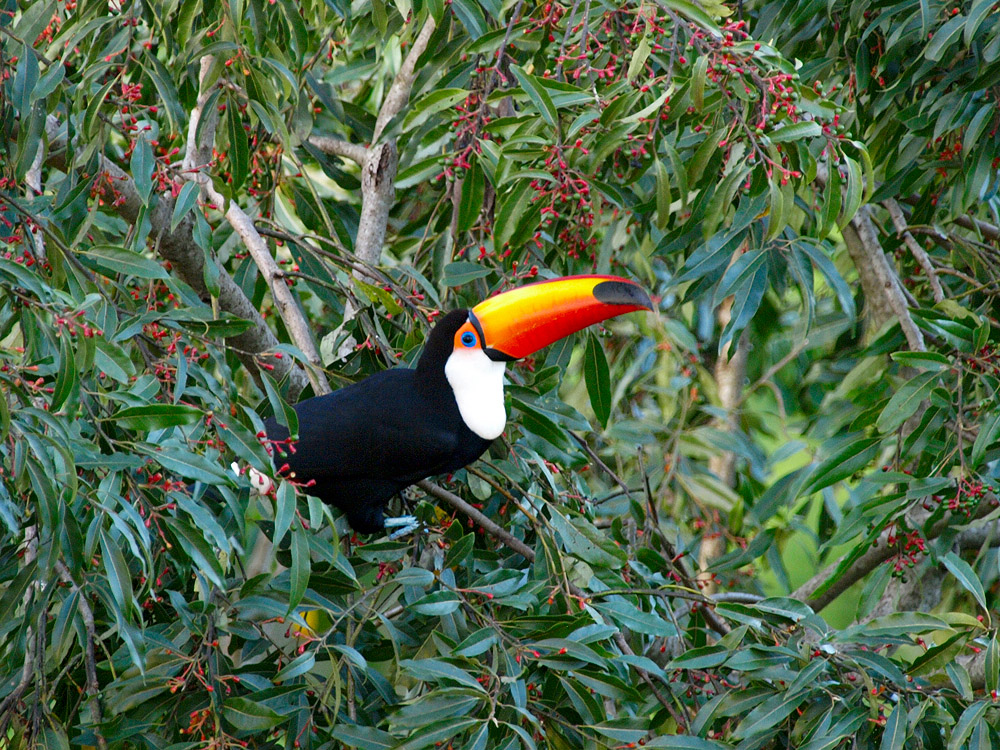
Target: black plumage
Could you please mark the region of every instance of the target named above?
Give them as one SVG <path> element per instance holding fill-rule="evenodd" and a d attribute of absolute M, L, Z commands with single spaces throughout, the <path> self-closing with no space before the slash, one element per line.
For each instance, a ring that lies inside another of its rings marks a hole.
<path fill-rule="evenodd" d="M 294 406 L 298 416 L 299 434 L 294 451 L 274 461 L 279 466 L 286 461 L 297 482 L 315 481 L 307 491 L 344 512 L 355 531 L 374 534 L 384 528 L 384 509 L 390 497 L 423 478 L 458 470 L 481 456 L 491 443 L 472 432 L 464 423 L 444 369 L 453 348 L 454 335 L 469 318 L 469 310 L 455 310 L 446 315 L 434 326 L 415 369 L 398 368 L 379 372 L 331 394 L 307 399 Z M 288 430 L 271 417 L 265 423 L 269 439 L 276 442 L 287 440 Z"/>

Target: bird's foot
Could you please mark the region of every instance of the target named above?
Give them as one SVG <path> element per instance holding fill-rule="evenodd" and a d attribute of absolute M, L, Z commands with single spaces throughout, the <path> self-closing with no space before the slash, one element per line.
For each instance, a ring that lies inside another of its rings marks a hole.
<path fill-rule="evenodd" d="M 386 529 L 396 529 L 389 536 L 389 540 L 394 540 L 400 537 L 405 536 L 411 533 L 419 527 L 419 522 L 415 516 L 407 515 L 406 516 L 392 517 L 384 519 L 384 525 Z"/>

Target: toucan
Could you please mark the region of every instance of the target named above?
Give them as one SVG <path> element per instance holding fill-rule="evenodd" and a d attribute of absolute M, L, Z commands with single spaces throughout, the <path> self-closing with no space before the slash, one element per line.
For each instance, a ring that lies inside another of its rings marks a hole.
<path fill-rule="evenodd" d="M 648 294 L 635 282 L 614 276 L 588 275 L 550 279 L 502 292 L 469 309 L 453 310 L 442 317 L 433 328 L 415 367 L 384 370 L 330 394 L 307 399 L 294 406 L 298 419 L 298 438 L 277 464 L 287 460 L 287 475 L 309 486 L 308 493 L 342 510 L 353 530 L 370 535 L 391 526 L 407 532 L 417 525 L 414 517 L 384 518 L 386 502 L 410 485 L 433 475 L 451 473 L 475 461 L 503 431 L 506 423 L 503 384 L 506 365 L 592 324 L 632 311 L 653 308 Z M 268 438 L 274 446 L 288 441 L 288 430 L 271 417 L 264 421 Z M 252 476 L 258 487 L 267 478 Z"/>

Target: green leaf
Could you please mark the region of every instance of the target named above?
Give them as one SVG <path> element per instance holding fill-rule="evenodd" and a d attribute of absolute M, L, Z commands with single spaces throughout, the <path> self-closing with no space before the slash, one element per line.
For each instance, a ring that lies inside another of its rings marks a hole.
<path fill-rule="evenodd" d="M 986 701 L 979 700 L 973 703 L 966 708 L 952 730 L 946 750 L 960 750 L 969 737 L 973 729 L 986 713 L 990 706 Z"/>
<path fill-rule="evenodd" d="M 195 481 L 201 481 L 207 484 L 232 484 L 233 478 L 218 465 L 208 460 L 203 456 L 189 450 L 177 449 L 167 449 L 158 451 L 144 450 L 150 455 L 166 470 Z"/>
<path fill-rule="evenodd" d="M 693 669 L 697 670 L 708 669 L 722 665 L 732 655 L 730 649 L 719 644 L 715 644 L 707 646 L 697 647 L 686 650 L 683 654 L 672 660 L 669 665 L 670 669 Z"/>
<path fill-rule="evenodd" d="M 818 123 L 814 121 L 802 121 L 792 124 L 788 124 L 779 129 L 772 131 L 767 134 L 772 143 L 784 143 L 818 136 L 822 135 L 822 130 Z"/>
<path fill-rule="evenodd" d="M 127 385 L 131 377 L 135 375 L 135 369 L 133 364 L 120 347 L 107 341 L 99 336 L 95 336 L 93 340 L 95 343 L 94 366 L 120 384 Z"/>
<path fill-rule="evenodd" d="M 136 138 L 130 162 L 132 177 L 137 191 L 144 205 L 148 206 L 153 186 L 153 174 L 155 167 L 155 161 L 151 146 L 145 136 L 141 135 Z"/>
<path fill-rule="evenodd" d="M 687 0 L 664 0 L 663 4 L 701 26 L 705 30 L 710 32 L 713 36 L 717 37 L 721 36 L 717 25 L 714 20 L 697 5 Z"/>
<path fill-rule="evenodd" d="M 234 418 L 223 423 L 217 420 L 214 421 L 215 428 L 229 449 L 233 451 L 237 458 L 249 465 L 255 465 L 261 469 L 270 467 L 270 459 L 267 451 L 255 434 L 250 431 Z"/>
<path fill-rule="evenodd" d="M 606 615 L 614 622 L 632 631 L 654 636 L 673 637 L 677 635 L 675 627 L 663 616 L 658 614 L 645 612 L 627 601 L 623 599 L 594 603 L 594 608 Z"/>
<path fill-rule="evenodd" d="M 404 659 L 399 662 L 399 667 L 416 679 L 426 682 L 433 682 L 446 681 L 456 682 L 481 692 L 485 692 L 483 687 L 472 675 L 460 668 L 442 660 L 429 658 L 416 660 L 410 659 Z"/>
<path fill-rule="evenodd" d="M 224 573 L 216 555 L 201 534 L 179 519 L 165 518 L 164 521 L 189 556 L 198 568 L 213 584 L 221 589 L 224 588 Z"/>
<path fill-rule="evenodd" d="M 295 516 L 296 504 L 296 492 L 293 484 L 289 481 L 283 481 L 279 484 L 276 494 L 275 523 L 272 542 L 275 547 L 279 547 L 291 525 L 292 521 Z"/>
<path fill-rule="evenodd" d="M 480 3 L 473 0 L 453 0 L 450 6 L 455 15 L 464 26 L 469 33 L 473 41 L 477 40 L 489 31 Z"/>
<path fill-rule="evenodd" d="M 963 40 L 966 47 L 970 46 L 980 26 L 990 12 L 995 6 L 994 0 L 975 0 L 970 8 L 968 17 L 963 30 Z"/>
<path fill-rule="evenodd" d="M 120 247 L 108 245 L 97 245 L 86 251 L 76 251 L 80 254 L 99 270 L 113 276 L 120 274 L 124 274 L 140 278 L 155 279 L 167 278 L 168 274 L 160 264 L 156 261 Z"/>
<path fill-rule="evenodd" d="M 60 350 L 58 366 L 58 372 L 51 400 L 50 411 L 57 412 L 70 396 L 78 385 L 78 378 L 74 355 L 67 335 L 63 334 L 60 338 L 59 344 Z"/>
<path fill-rule="evenodd" d="M 523 179 L 514 183 L 512 188 L 498 197 L 498 206 L 494 223 L 494 248 L 501 249 L 513 237 L 521 220 L 526 214 L 530 206 L 534 193 L 530 187 L 530 180 Z"/>
<path fill-rule="evenodd" d="M 691 83 L 691 95 L 693 104 L 697 112 L 701 112 L 704 108 L 704 95 L 707 73 L 708 55 L 700 55 L 695 62 L 692 70 Z"/>
<path fill-rule="evenodd" d="M 723 297 L 731 293 L 734 298 L 730 313 L 730 318 L 720 338 L 719 351 L 721 357 L 729 343 L 746 327 L 759 308 L 767 288 L 768 267 L 766 247 L 761 247 L 744 254 L 728 268 L 719 285 Z"/>
<path fill-rule="evenodd" d="M 855 160 L 845 156 L 844 158 L 847 170 L 847 180 L 844 200 L 841 212 L 836 222 L 838 228 L 842 229 L 855 215 L 862 204 L 865 187 L 864 177 L 861 165 Z"/>
<path fill-rule="evenodd" d="M 407 132 L 420 126 L 432 116 L 438 113 L 451 108 L 468 97 L 469 93 L 465 89 L 447 88 L 432 91 L 419 99 L 410 106 L 402 122 L 402 131 Z"/>
<path fill-rule="evenodd" d="M 100 110 L 111 89 L 118 80 L 113 77 L 102 87 L 98 93 L 91 98 L 85 113 L 82 130 L 88 140 L 99 140 L 96 133 L 100 119 Z"/>
<path fill-rule="evenodd" d="M 19 58 L 13 84 L 14 103 L 22 117 L 25 117 L 30 110 L 34 99 L 34 90 L 39 78 L 39 66 L 34 49 L 25 42 L 21 45 Z"/>
<path fill-rule="evenodd" d="M 713 132 L 709 132 L 690 160 L 687 170 L 687 182 L 692 185 L 699 183 L 711 158 L 717 150 L 720 142 L 727 132 L 724 128 L 718 128 Z"/>
<path fill-rule="evenodd" d="M 588 394 L 597 419 L 603 428 L 606 428 L 611 410 L 611 390 L 609 366 L 599 339 L 591 332 L 587 338 L 587 344 L 584 362 L 584 373 Z"/>
<path fill-rule="evenodd" d="M 362 292 L 369 300 L 375 304 L 382 304 L 390 315 L 397 315 L 401 313 L 403 309 L 390 293 L 381 287 L 374 284 L 367 283 L 359 279 L 352 278 L 352 282 L 356 288 Z"/>
<path fill-rule="evenodd" d="M 879 438 L 865 438 L 856 436 L 841 447 L 815 467 L 806 485 L 802 490 L 803 495 L 820 490 L 848 477 L 865 467 L 878 454 L 880 446 Z"/>
<path fill-rule="evenodd" d="M 453 287 L 466 284 L 476 279 L 488 276 L 493 272 L 490 268 L 466 261 L 456 261 L 446 265 L 444 269 L 444 281 L 445 285 Z"/>
<path fill-rule="evenodd" d="M 119 545 L 111 540 L 103 529 L 100 534 L 100 544 L 102 552 L 102 559 L 112 593 L 121 611 L 127 613 L 134 610 L 135 604 L 131 575 Z"/>
<path fill-rule="evenodd" d="M 481 165 L 477 161 L 472 164 L 472 168 L 468 171 L 462 183 L 461 198 L 458 208 L 458 214 L 456 227 L 459 232 L 469 231 L 473 227 L 483 208 L 485 189 L 485 177 Z"/>
<path fill-rule="evenodd" d="M 427 616 L 438 617 L 453 613 L 460 607 L 461 601 L 456 593 L 449 591 L 438 591 L 426 595 L 409 605 L 410 609 Z"/>
<path fill-rule="evenodd" d="M 754 709 L 746 716 L 733 733 L 734 739 L 746 738 L 760 734 L 784 720 L 804 701 L 809 697 L 809 691 L 788 691 L 773 696 Z"/>
<path fill-rule="evenodd" d="M 525 72 L 517 64 L 509 66 L 520 86 L 527 94 L 547 124 L 553 127 L 558 127 L 558 114 L 555 106 L 548 92 L 538 81 L 534 76 Z"/>
<path fill-rule="evenodd" d="M 670 735 L 654 737 L 647 741 L 643 747 L 670 750 L 728 750 L 730 746 L 722 743 L 693 736 Z M 668 4 L 674 5 L 678 0 L 674 0 Z"/>
<path fill-rule="evenodd" d="M 902 750 L 907 734 L 907 723 L 906 710 L 902 704 L 895 706 L 884 727 L 880 746 L 880 750 Z"/>
<path fill-rule="evenodd" d="M 200 189 L 197 183 L 193 182 L 187 182 L 182 187 L 174 204 L 170 227 L 170 231 L 174 232 L 180 223 L 195 205 L 200 193 Z"/>
<path fill-rule="evenodd" d="M 397 750 L 421 750 L 425 748 L 442 746 L 445 741 L 464 731 L 481 724 L 481 720 L 474 718 L 463 718 L 461 719 L 448 719 L 432 723 L 414 733 L 403 743 L 397 746 Z"/>
<path fill-rule="evenodd" d="M 333 738 L 352 748 L 360 748 L 364 750 L 386 750 L 397 747 L 399 741 L 387 732 L 371 727 L 343 724 L 339 724 L 334 729 L 332 733 Z"/>
<path fill-rule="evenodd" d="M 490 650 L 498 641 L 497 633 L 491 628 L 482 628 L 469 636 L 455 647 L 454 652 L 455 656 L 472 657 L 480 656 Z"/>
<path fill-rule="evenodd" d="M 970 736 L 968 750 L 994 750 L 992 739 L 991 723 L 984 718 L 980 718 L 976 723 Z"/>
<path fill-rule="evenodd" d="M 128 407 L 118 411 L 109 419 L 129 429 L 152 430 L 181 425 L 197 423 L 205 417 L 205 413 L 199 408 L 185 405 L 154 404 L 144 406 Z"/>
<path fill-rule="evenodd" d="M 289 598 L 288 612 L 292 612 L 298 606 L 305 594 L 311 574 L 311 564 L 308 534 L 302 527 L 301 523 L 294 523 L 291 530 L 291 542 L 292 562 L 290 571 Z"/>
<path fill-rule="evenodd" d="M 309 672 L 315 667 L 316 661 L 315 651 L 306 651 L 298 656 L 290 662 L 276 674 L 274 675 L 273 682 L 279 684 Z"/>
<path fill-rule="evenodd" d="M 894 361 L 909 367 L 919 368 L 930 371 L 940 372 L 949 369 L 952 364 L 951 360 L 947 357 L 937 352 L 894 352 L 889 355 Z"/>
<path fill-rule="evenodd" d="M 235 191 L 242 187 L 247 177 L 249 166 L 249 144 L 236 98 L 230 97 L 226 112 L 226 119 L 228 127 L 229 149 L 228 155 L 230 165 L 231 189 Z"/>
<path fill-rule="evenodd" d="M 584 518 L 576 516 L 567 519 L 563 513 L 553 508 L 551 516 L 552 523 L 569 552 L 590 564 L 602 568 L 620 569 L 627 560 L 626 552 L 615 545 L 612 540 L 603 535 Z"/>
<path fill-rule="evenodd" d="M 862 631 L 866 636 L 876 638 L 884 638 L 915 635 L 936 630 L 951 630 L 946 621 L 935 616 L 919 612 L 896 612 L 873 619 L 866 624 L 841 632 L 845 640 Z"/>
<path fill-rule="evenodd" d="M 994 630 L 987 648 L 984 668 L 986 691 L 992 694 L 1000 688 L 1000 641 L 998 641 L 998 635 L 1000 631 Z"/>
<path fill-rule="evenodd" d="M 963 31 L 967 18 L 960 14 L 950 18 L 947 22 L 933 32 L 933 36 L 930 42 L 924 49 L 924 57 L 931 61 L 938 62 L 942 60 L 945 53 L 952 43 L 956 41 L 959 35 Z"/>
<path fill-rule="evenodd" d="M 22 607 L 25 602 L 25 595 L 28 587 L 33 581 L 37 572 L 37 558 L 25 564 L 8 584 L 0 600 L 0 622 L 10 622 L 14 620 L 12 616 L 15 607 Z"/>
<path fill-rule="evenodd" d="M 627 78 L 631 80 L 635 79 L 638 74 L 643 71 L 651 50 L 648 38 L 643 36 L 632 52 L 627 73 Z"/>
<path fill-rule="evenodd" d="M 996 107 L 991 104 L 983 104 L 976 112 L 966 129 L 963 139 L 963 153 L 968 154 L 972 152 L 978 140 L 981 135 L 991 122 L 996 111 Z"/>
<path fill-rule="evenodd" d="M 826 254 L 823 249 L 807 241 L 795 243 L 795 248 L 807 255 L 835 292 L 844 314 L 852 322 L 856 316 L 856 308 L 852 291 L 834 264 Z"/>
<path fill-rule="evenodd" d="M 658 157 L 654 161 L 654 166 L 656 178 L 656 221 L 657 227 L 661 230 L 665 228 L 670 217 L 671 212 L 670 209 L 672 202 L 670 178 L 665 166 Z"/>
<path fill-rule="evenodd" d="M 939 376 L 937 372 L 922 372 L 903 385 L 892 397 L 883 409 L 876 423 L 877 428 L 884 433 L 891 432 L 897 429 L 907 420 L 916 413 L 937 382 Z"/>
<path fill-rule="evenodd" d="M 981 582 L 973 569 L 954 552 L 950 552 L 941 558 L 941 561 L 963 587 L 973 595 L 979 605 L 985 612 L 989 613 L 985 592 Z"/>
<path fill-rule="evenodd" d="M 276 726 L 284 721 L 283 717 L 272 709 L 262 704 L 244 697 L 234 696 L 226 699 L 223 705 L 223 717 L 238 731 L 245 732 L 266 730 Z"/>

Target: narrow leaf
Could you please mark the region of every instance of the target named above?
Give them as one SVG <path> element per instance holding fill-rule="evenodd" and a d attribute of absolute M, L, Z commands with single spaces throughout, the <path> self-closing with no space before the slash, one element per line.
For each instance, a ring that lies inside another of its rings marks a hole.
<path fill-rule="evenodd" d="M 954 552 L 950 552 L 940 559 L 945 566 L 966 590 L 972 594 L 981 608 L 988 613 L 989 609 L 987 604 L 985 592 L 981 582 L 973 569 Z"/>
<path fill-rule="evenodd" d="M 584 364 L 584 374 L 589 397 L 596 416 L 602 427 L 606 427 L 609 419 L 611 408 L 611 389 L 609 367 L 603 349 L 597 336 L 592 333 L 588 335 Z"/>
<path fill-rule="evenodd" d="M 935 371 L 920 373 L 902 386 L 892 397 L 883 409 L 876 423 L 877 428 L 884 433 L 893 431 L 899 427 L 917 411 L 922 401 L 927 397 L 937 381 L 938 375 Z"/>
<path fill-rule="evenodd" d="M 558 117 L 556 108 L 548 92 L 537 80 L 534 76 L 525 72 L 518 65 L 511 65 L 511 69 L 521 87 L 527 94 L 546 122 L 553 127 L 557 127 Z"/>
<path fill-rule="evenodd" d="M 311 574 L 311 564 L 307 532 L 303 529 L 300 523 L 294 523 L 291 532 L 291 541 L 292 563 L 290 573 L 289 602 L 289 612 L 293 611 L 301 601 L 304 596 Z"/>

